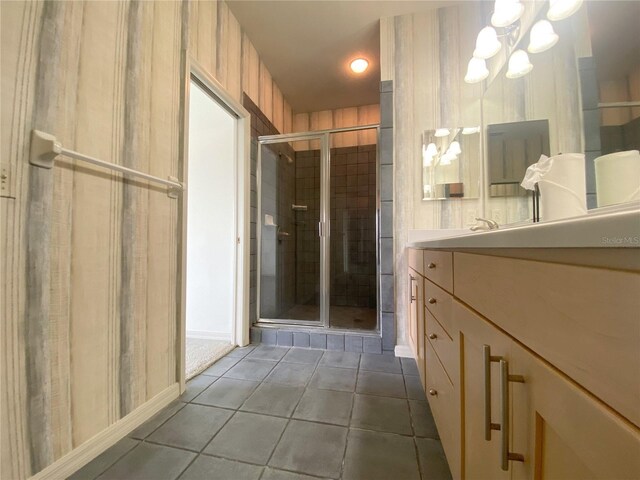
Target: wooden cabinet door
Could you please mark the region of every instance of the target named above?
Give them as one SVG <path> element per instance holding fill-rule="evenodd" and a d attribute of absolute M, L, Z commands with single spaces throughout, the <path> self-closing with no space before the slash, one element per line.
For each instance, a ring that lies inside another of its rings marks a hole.
<path fill-rule="evenodd" d="M 486 426 L 485 395 L 488 391 L 490 408 L 489 415 L 490 423 L 497 424 L 500 416 L 499 366 L 497 362 L 490 362 L 489 376 L 485 376 L 485 351 L 488 347 L 490 356 L 508 358 L 511 346 L 510 339 L 473 312 L 455 300 L 453 306 L 454 320 L 461 333 L 460 343 L 462 363 L 461 383 L 463 387 L 462 409 L 464 414 L 463 477 L 467 479 L 507 480 L 511 474 L 501 469 L 500 431 L 489 430 L 490 440 L 486 439 Z"/>
<path fill-rule="evenodd" d="M 417 283 L 419 276 L 416 272 L 410 269 L 408 276 L 409 287 L 408 310 L 409 316 L 408 314 L 409 323 L 408 327 L 409 335 L 409 343 L 415 358 L 417 359 L 418 334 L 417 330 L 418 326 L 418 322 Z"/>
<path fill-rule="evenodd" d="M 640 479 L 640 430 L 633 424 L 625 420 L 591 395 L 514 342 L 512 348 L 509 374 L 522 375 L 524 383 L 510 383 L 511 405 L 510 451 L 524 456 L 524 462 L 508 462 L 513 479 L 549 480 L 618 479 Z"/>
<path fill-rule="evenodd" d="M 415 282 L 416 286 L 416 323 L 417 345 L 416 360 L 422 384 L 424 389 L 426 383 L 425 376 L 425 316 L 424 312 L 425 308 L 424 299 L 424 278 L 418 275 Z"/>

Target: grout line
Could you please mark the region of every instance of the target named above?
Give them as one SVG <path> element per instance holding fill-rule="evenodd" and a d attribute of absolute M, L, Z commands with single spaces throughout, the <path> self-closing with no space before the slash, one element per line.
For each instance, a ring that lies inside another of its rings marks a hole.
<path fill-rule="evenodd" d="M 268 466 L 270 461 L 272 460 L 274 454 L 290 424 L 297 408 L 306 390 L 306 384 L 303 391 L 291 412 L 290 416 L 288 417 L 287 422 L 278 439 L 275 443 L 272 451 L 267 460 L 266 465 Z M 317 370 L 319 362 L 315 366 L 313 371 L 307 383 L 311 381 L 311 379 L 315 374 Z M 264 475 L 264 470 L 261 476 Z"/>
<path fill-rule="evenodd" d="M 142 440 L 134 439 L 130 437 L 123 437 L 137 442 L 137 444 L 132 448 L 128 450 L 118 457 L 111 463 L 107 467 L 102 470 L 94 477 L 91 477 L 95 480 L 99 477 L 117 463 L 123 458 L 138 447 L 143 442 Z M 93 462 L 97 458 L 102 454 L 100 454 L 85 465 L 71 475 L 74 475 L 83 468 Z M 111 448 L 121 441 L 122 439 L 117 442 Z M 106 449 L 104 453 L 105 453 L 110 449 Z"/>
<path fill-rule="evenodd" d="M 354 386 L 354 390 L 352 398 L 352 402 L 347 428 L 347 435 L 345 441 L 345 446 L 343 451 L 340 472 L 340 478 L 342 478 L 344 474 L 345 463 L 346 459 L 346 453 L 348 446 L 349 439 L 349 435 L 351 427 L 355 405 L 356 395 L 358 395 L 357 391 L 357 387 L 360 370 L 360 366 L 362 362 L 362 354 L 360 354 L 359 360 L 356 369 L 356 382 Z"/>

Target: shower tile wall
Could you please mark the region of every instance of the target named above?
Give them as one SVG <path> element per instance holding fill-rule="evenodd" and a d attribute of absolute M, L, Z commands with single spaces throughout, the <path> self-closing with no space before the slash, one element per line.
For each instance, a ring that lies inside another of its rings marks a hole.
<path fill-rule="evenodd" d="M 330 246 L 331 268 L 330 275 L 331 305 L 376 308 L 376 145 L 331 149 L 330 193 L 331 242 Z M 296 203 L 308 206 L 307 218 L 312 220 L 298 227 L 297 244 L 297 288 L 296 299 L 299 304 L 316 304 L 319 300 L 319 238 L 317 234 L 317 221 L 319 217 L 320 163 L 320 150 L 296 152 Z"/>
<path fill-rule="evenodd" d="M 320 203 L 320 150 L 296 151 L 295 161 L 296 167 L 295 181 L 296 191 L 295 197 L 297 205 L 303 205 L 307 207 L 307 211 L 296 212 L 297 220 L 296 253 L 297 257 L 296 270 L 297 287 L 296 292 L 296 303 L 302 305 L 319 305 L 320 299 L 320 239 L 318 235 L 318 227 Z"/>

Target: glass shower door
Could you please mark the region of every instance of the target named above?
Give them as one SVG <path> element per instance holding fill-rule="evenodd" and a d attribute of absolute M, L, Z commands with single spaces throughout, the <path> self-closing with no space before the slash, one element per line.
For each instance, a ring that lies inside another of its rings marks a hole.
<path fill-rule="evenodd" d="M 323 204 L 324 193 L 323 182 L 327 176 L 324 157 L 328 155 L 328 148 L 322 148 L 327 141 L 321 136 L 300 137 L 281 135 L 260 138 L 258 164 L 258 213 L 256 227 L 258 238 L 258 317 L 261 322 L 325 325 L 326 316 L 324 283 L 326 279 L 322 265 L 326 260 L 326 209 Z"/>

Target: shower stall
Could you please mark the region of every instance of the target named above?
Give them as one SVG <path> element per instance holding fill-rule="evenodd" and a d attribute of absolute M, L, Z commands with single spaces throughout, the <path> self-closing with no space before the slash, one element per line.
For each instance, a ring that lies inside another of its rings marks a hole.
<path fill-rule="evenodd" d="M 377 239 L 379 200 L 378 189 L 377 126 L 366 126 L 323 131 L 259 137 L 259 147 L 257 171 L 258 217 L 257 230 L 258 256 L 257 315 L 259 324 L 281 324 L 375 331 L 378 327 Z M 366 130 L 375 131 L 375 138 L 370 144 L 344 147 L 330 146 L 337 136 Z"/>

